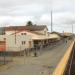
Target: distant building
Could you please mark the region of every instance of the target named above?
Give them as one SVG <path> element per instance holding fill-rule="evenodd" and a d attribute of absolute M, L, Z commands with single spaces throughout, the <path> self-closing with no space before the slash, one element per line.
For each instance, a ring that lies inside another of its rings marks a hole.
<path fill-rule="evenodd" d="M 61 33 L 55 32 L 51 32 L 50 35 L 54 37 L 57 37 L 58 40 L 60 40 L 64 37 L 63 36 Z"/>

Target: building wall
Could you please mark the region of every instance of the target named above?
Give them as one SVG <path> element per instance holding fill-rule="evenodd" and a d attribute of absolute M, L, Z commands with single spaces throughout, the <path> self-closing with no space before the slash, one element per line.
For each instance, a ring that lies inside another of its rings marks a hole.
<path fill-rule="evenodd" d="M 39 35 L 34 33 L 29 32 L 25 32 L 28 34 L 26 35 L 30 35 L 32 40 L 37 39 L 39 39 L 43 37 L 43 35 Z"/>
<path fill-rule="evenodd" d="M 0 41 L 0 51 L 6 51 L 6 42 L 4 41 Z"/>
<path fill-rule="evenodd" d="M 6 51 L 6 44 L 5 39 L 5 35 L 0 35 L 0 51 Z"/>
<path fill-rule="evenodd" d="M 0 35 L 0 41 L 4 41 L 5 39 L 5 35 Z"/>
<path fill-rule="evenodd" d="M 50 36 L 48 37 L 53 38 L 57 38 L 59 41 L 61 38 L 59 35 L 55 34 L 50 34 Z"/>
<path fill-rule="evenodd" d="M 6 50 L 9 51 L 20 51 L 25 49 L 26 48 L 33 48 L 33 42 L 30 35 L 25 34 L 26 32 L 25 31 L 17 33 L 18 34 L 12 34 L 13 32 L 14 31 L 10 32 L 5 32 L 8 34 L 6 38 Z M 10 35 L 9 36 L 9 34 L 10 34 Z M 15 37 L 15 35 L 16 35 L 16 36 Z"/>
<path fill-rule="evenodd" d="M 35 32 L 41 33 L 47 36 L 49 34 L 47 33 L 48 31 L 46 27 L 44 30 L 36 31 Z"/>

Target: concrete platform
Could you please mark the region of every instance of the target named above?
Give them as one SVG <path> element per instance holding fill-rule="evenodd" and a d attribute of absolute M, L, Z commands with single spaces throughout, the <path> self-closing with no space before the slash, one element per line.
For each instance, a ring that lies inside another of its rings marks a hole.
<path fill-rule="evenodd" d="M 49 47 L 45 49 L 48 51 L 46 51 L 37 57 L 27 57 L 15 58 L 15 63 L 12 64 L 15 64 L 8 69 L 4 70 L 0 72 L 0 75 L 52 75 L 53 72 L 57 66 L 59 62 L 63 56 L 70 45 L 71 43 L 71 41 L 66 42 L 68 43 L 65 42 L 53 48 L 49 48 Z"/>

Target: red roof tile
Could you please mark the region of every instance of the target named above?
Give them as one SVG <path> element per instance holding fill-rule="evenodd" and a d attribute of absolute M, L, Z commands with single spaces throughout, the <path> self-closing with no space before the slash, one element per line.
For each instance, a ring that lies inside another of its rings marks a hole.
<path fill-rule="evenodd" d="M 32 26 L 13 26 L 5 27 L 6 32 L 7 31 L 18 30 L 26 30 L 35 31 L 42 30 L 48 27 L 45 26 L 47 25 L 34 25 Z"/>

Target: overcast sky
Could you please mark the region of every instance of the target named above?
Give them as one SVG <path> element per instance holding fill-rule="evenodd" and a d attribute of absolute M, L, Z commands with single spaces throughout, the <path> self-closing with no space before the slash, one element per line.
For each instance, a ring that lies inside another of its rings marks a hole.
<path fill-rule="evenodd" d="M 13 25 L 25 25 L 28 20 L 30 20 L 34 23 L 41 24 L 46 24 L 48 27 L 50 31 L 50 13 L 52 9 L 53 13 L 53 29 L 54 31 L 58 31 L 63 32 L 63 31 L 67 32 L 65 31 L 70 32 L 68 31 L 72 32 L 72 23 L 74 28 L 75 28 L 74 24 L 75 26 L 75 0 L 0 0 L 0 26 L 8 25 L 6 26 Z"/>

